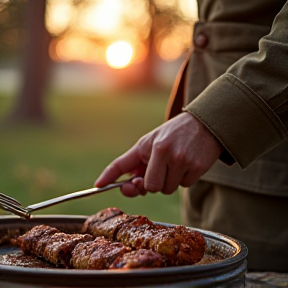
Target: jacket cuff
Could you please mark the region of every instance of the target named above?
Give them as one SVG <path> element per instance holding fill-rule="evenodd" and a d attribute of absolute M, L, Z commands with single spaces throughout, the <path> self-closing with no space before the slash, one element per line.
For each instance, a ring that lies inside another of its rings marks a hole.
<path fill-rule="evenodd" d="M 222 144 L 226 150 L 219 158 L 226 163 L 231 165 L 235 159 L 242 168 L 244 168 L 260 156 L 277 145 L 287 137 L 287 133 L 283 125 L 277 116 L 273 111 L 263 100 L 263 99 L 237 78 L 231 74 L 226 73 L 213 82 L 194 100 L 183 109 L 183 110 L 191 113 L 207 126 L 207 127 Z"/>

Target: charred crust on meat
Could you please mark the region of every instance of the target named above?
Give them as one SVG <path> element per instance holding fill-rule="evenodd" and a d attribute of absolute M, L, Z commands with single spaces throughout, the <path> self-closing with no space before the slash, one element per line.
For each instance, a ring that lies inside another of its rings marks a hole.
<path fill-rule="evenodd" d="M 106 221 L 117 216 L 124 214 L 124 212 L 119 209 L 115 207 L 110 207 L 112 208 L 109 208 L 102 210 L 94 215 L 93 215 L 89 217 L 89 221 L 85 221 L 84 225 L 83 223 L 82 232 L 85 233 L 87 232 L 85 231 L 89 231 L 90 227 L 94 225 L 94 224 L 98 225 L 105 222 Z"/>

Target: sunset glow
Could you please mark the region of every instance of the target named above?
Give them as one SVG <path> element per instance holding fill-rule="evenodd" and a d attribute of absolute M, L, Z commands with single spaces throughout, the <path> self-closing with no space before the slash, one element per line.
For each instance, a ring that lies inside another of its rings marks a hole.
<path fill-rule="evenodd" d="M 129 65 L 132 59 L 133 55 L 133 50 L 132 46 L 128 43 L 124 41 L 117 41 L 119 42 L 115 42 L 108 47 L 106 53 L 106 59 L 109 66 L 113 68 L 120 69 L 125 67 Z"/>
<path fill-rule="evenodd" d="M 133 63 L 139 63 L 145 60 L 148 52 L 147 37 L 149 37 L 151 25 L 151 16 L 145 0 L 93 0 L 81 1 L 77 4 L 70 0 L 47 0 L 46 21 L 46 25 L 49 32 L 55 37 L 50 46 L 50 55 L 53 60 L 62 61 L 79 61 L 97 63 L 106 63 L 111 67 L 118 69 L 125 67 Z M 154 0 L 159 7 L 173 9 L 173 7 L 186 22 L 186 24 L 177 25 L 173 28 L 170 27 L 169 33 L 165 34 L 164 28 L 155 34 L 154 45 L 159 56 L 165 61 L 173 61 L 180 57 L 187 50 L 191 43 L 192 27 L 192 22 L 196 20 L 197 10 L 197 5 L 195 0 Z M 117 41 L 124 38 L 126 42 Z M 107 48 L 108 43 L 114 43 Z"/>
<path fill-rule="evenodd" d="M 85 30 L 102 35 L 113 34 L 119 25 L 121 19 L 122 5 L 122 1 L 108 0 L 102 0 L 97 2 L 90 5 L 84 10 L 81 16 L 81 20 L 78 24 Z"/>
<path fill-rule="evenodd" d="M 75 10 L 74 12 L 73 6 L 71 6 L 70 0 L 63 0 L 58 2 L 58 3 L 54 0 L 49 0 L 47 3 L 47 13 L 48 19 L 46 19 L 46 24 L 47 28 L 52 34 L 56 34 L 60 33 L 67 28 L 69 24 L 72 20 Z"/>

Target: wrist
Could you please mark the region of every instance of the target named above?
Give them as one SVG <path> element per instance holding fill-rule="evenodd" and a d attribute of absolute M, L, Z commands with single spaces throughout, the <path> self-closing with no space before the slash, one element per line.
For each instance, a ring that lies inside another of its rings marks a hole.
<path fill-rule="evenodd" d="M 187 110 L 183 110 L 183 114 L 184 113 L 188 115 L 187 118 L 190 117 L 191 125 L 197 125 L 198 129 L 201 130 L 201 134 L 206 136 L 204 136 L 204 137 L 206 141 L 204 142 L 208 142 L 210 143 L 209 146 L 212 146 L 215 151 L 218 151 L 219 157 L 225 150 L 224 146 L 222 144 L 215 134 L 210 130 L 208 126 L 205 125 L 202 121 L 189 111 Z"/>

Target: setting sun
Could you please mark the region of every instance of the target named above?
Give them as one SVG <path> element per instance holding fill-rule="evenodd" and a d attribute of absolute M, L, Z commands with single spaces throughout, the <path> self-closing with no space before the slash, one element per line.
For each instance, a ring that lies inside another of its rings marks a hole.
<path fill-rule="evenodd" d="M 115 42 L 108 47 L 106 51 L 106 59 L 109 66 L 113 68 L 120 69 L 125 67 L 129 65 L 132 59 L 133 55 L 133 50 L 132 46 L 128 43 L 124 41 L 117 41 L 119 42 Z"/>

